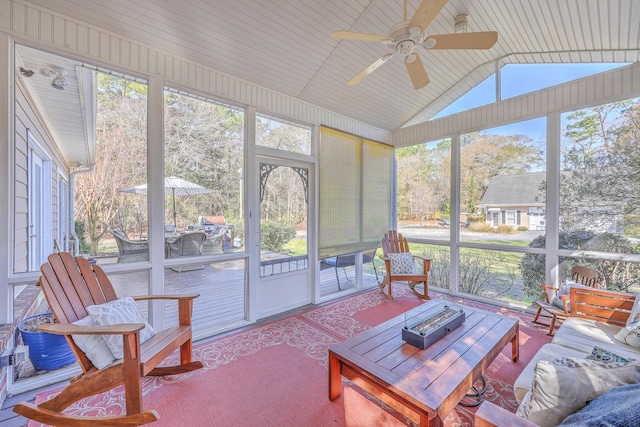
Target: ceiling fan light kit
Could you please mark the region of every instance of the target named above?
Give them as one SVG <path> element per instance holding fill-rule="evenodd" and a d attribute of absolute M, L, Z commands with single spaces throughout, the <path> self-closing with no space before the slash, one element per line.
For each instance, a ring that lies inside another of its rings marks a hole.
<path fill-rule="evenodd" d="M 390 28 L 388 36 L 384 36 L 343 30 L 332 32 L 331 37 L 339 39 L 382 43 L 394 51 L 382 56 L 351 79 L 347 84 L 353 85 L 359 82 L 397 54 L 402 56 L 409 76 L 415 89 L 420 89 L 429 83 L 428 75 L 415 48 L 421 46 L 428 50 L 441 49 L 489 49 L 496 43 L 498 34 L 494 31 L 471 33 L 467 33 L 467 14 L 461 14 L 457 15 L 454 22 L 454 34 L 427 35 L 426 30 L 445 6 L 448 0 L 422 0 L 411 20 L 407 20 L 407 0 L 404 4 L 404 20 Z"/>

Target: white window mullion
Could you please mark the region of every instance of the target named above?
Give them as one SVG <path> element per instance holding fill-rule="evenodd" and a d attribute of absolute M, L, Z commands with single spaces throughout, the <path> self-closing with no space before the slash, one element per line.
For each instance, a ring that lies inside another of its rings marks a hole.
<path fill-rule="evenodd" d="M 459 288 L 460 228 L 457 224 L 459 223 L 460 213 L 460 135 L 457 134 L 451 137 L 451 174 L 450 178 L 451 182 L 450 191 L 450 262 L 450 291 L 453 293 L 458 293 Z"/>
<path fill-rule="evenodd" d="M 560 113 L 552 113 L 547 116 L 547 155 L 546 222 L 545 230 L 546 236 L 546 258 L 545 262 L 546 278 L 546 283 L 550 284 L 558 282 L 558 257 L 559 235 L 559 216 L 560 212 L 559 205 L 560 160 L 560 146 L 561 122 Z"/>

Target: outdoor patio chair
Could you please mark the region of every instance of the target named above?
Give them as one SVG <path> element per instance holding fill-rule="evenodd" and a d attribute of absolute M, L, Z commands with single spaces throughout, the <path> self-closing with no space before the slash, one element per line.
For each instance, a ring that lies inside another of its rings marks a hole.
<path fill-rule="evenodd" d="M 208 255 L 213 254 L 221 254 L 226 252 L 230 248 L 225 247 L 225 243 L 228 237 L 227 234 L 227 227 L 223 225 L 221 226 L 217 226 L 209 233 L 204 245 L 203 249 L 204 253 Z"/>
<path fill-rule="evenodd" d="M 120 229 L 114 229 L 109 231 L 114 237 L 118 248 L 119 258 L 119 262 L 123 259 L 131 260 L 134 258 L 142 260 L 148 260 L 149 244 L 148 240 L 130 240 Z"/>
<path fill-rule="evenodd" d="M 81 257 L 75 258 L 69 253 L 61 252 L 48 256 L 49 262 L 42 265 L 39 282 L 50 308 L 58 323 L 41 325 L 39 331 L 65 336 L 83 372 L 71 380 L 69 385 L 57 395 L 37 405 L 23 401 L 14 407 L 15 412 L 25 417 L 47 425 L 67 426 L 96 425 L 140 425 L 155 421 L 160 417 L 154 409 L 142 410 L 142 377 L 172 375 L 193 371 L 204 367 L 200 361 L 192 361 L 192 331 L 191 320 L 194 300 L 199 295 L 157 295 L 132 298 L 135 300 L 177 300 L 179 324 L 156 333 L 149 331 L 131 298 L 119 300 L 112 285 L 102 268 Z M 108 391 L 124 383 L 126 406 L 126 415 L 97 417 L 73 416 L 61 412 L 67 407 L 83 398 Z M 179 348 L 179 364 L 158 366 L 163 360 Z M 115 357 L 111 348 L 112 344 L 121 345 Z M 129 316 L 123 316 L 125 303 L 129 304 Z M 97 321 L 95 315 L 96 305 L 101 315 Z M 140 337 L 153 335 L 142 343 Z M 102 337 L 111 337 L 111 346 Z M 119 314 L 123 319 L 113 320 Z"/>
<path fill-rule="evenodd" d="M 535 301 L 538 308 L 533 320 L 533 322 L 549 327 L 548 335 L 553 336 L 555 326 L 557 321 L 562 321 L 570 316 L 569 295 L 570 291 L 570 287 L 576 285 L 596 288 L 600 282 L 601 276 L 597 270 L 577 265 L 572 267 L 571 271 L 570 282 L 562 285 L 558 288 L 551 286 L 545 284 L 541 285 L 545 297 L 545 301 Z M 539 320 L 540 317 L 545 317 L 550 319 L 549 323 L 544 323 Z"/>
<path fill-rule="evenodd" d="M 206 232 L 196 231 L 182 234 L 173 240 L 167 242 L 166 254 L 168 258 L 176 258 L 200 256 L 204 254 L 204 247 L 207 236 Z M 171 267 L 173 271 L 179 272 L 203 269 L 204 265 L 190 265 Z"/>
<path fill-rule="evenodd" d="M 379 285 L 381 291 L 388 299 L 393 299 L 391 283 L 395 281 L 407 281 L 412 292 L 421 299 L 429 299 L 428 292 L 428 275 L 431 259 L 426 258 L 412 254 L 410 251 L 407 239 L 395 230 L 390 230 L 383 236 L 381 244 L 384 254 L 380 257 L 384 260 L 386 272 L 385 276 Z M 415 287 L 423 282 L 423 291 L 421 292 Z"/>
<path fill-rule="evenodd" d="M 204 243 L 207 238 L 207 234 L 203 232 L 198 231 L 194 232 L 187 232 L 179 236 L 172 241 L 167 243 L 168 251 L 168 258 L 199 256 L 203 254 L 203 247 Z"/>
<path fill-rule="evenodd" d="M 321 270 L 328 268 L 334 268 L 339 289 L 341 291 L 341 285 L 338 272 L 338 268 L 342 268 L 346 279 L 349 280 L 346 272 L 345 267 L 355 266 L 356 254 L 352 253 L 351 254 L 337 255 L 339 256 L 323 259 L 321 261 Z M 374 260 L 377 248 L 362 252 L 363 259 L 362 260 L 363 265 L 367 263 L 371 262 L 376 276 L 376 280 L 378 280 L 378 275 Z"/>

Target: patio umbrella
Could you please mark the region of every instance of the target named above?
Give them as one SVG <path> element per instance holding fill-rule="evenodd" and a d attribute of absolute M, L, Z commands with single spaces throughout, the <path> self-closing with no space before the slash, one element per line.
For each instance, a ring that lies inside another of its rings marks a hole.
<path fill-rule="evenodd" d="M 164 183 L 165 195 L 171 195 L 172 197 L 173 216 L 174 222 L 174 227 L 177 226 L 177 217 L 175 203 L 175 199 L 176 195 L 181 196 L 186 196 L 206 194 L 210 194 L 214 191 L 197 184 L 178 177 L 166 177 Z M 122 192 L 146 195 L 147 193 L 147 183 L 123 190 L 121 190 Z"/>

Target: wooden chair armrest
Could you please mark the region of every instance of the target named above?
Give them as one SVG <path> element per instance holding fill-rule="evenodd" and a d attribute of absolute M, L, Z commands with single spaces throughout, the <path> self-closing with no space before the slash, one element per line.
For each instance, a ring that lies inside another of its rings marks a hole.
<path fill-rule="evenodd" d="M 506 426 L 515 427 L 537 427 L 537 425 L 510 412 L 486 400 L 476 411 L 474 420 L 476 427 L 502 427 Z"/>
<path fill-rule="evenodd" d="M 542 284 L 541 287 L 545 296 L 545 301 L 550 304 L 552 302 L 550 296 L 550 291 L 557 296 L 558 288 L 550 285 Z"/>
<path fill-rule="evenodd" d="M 132 297 L 135 301 L 152 300 L 185 300 L 189 299 L 192 300 L 200 296 L 197 294 L 176 294 L 174 295 L 150 295 L 136 296 Z"/>
<path fill-rule="evenodd" d="M 422 267 L 424 272 L 422 273 L 427 274 L 430 269 L 430 264 L 432 260 L 433 259 L 423 257 L 419 255 L 415 255 L 411 254 L 414 259 L 421 260 L 423 265 Z"/>
<path fill-rule="evenodd" d="M 83 326 L 71 324 L 62 324 L 57 323 L 41 325 L 37 329 L 40 331 L 58 335 L 117 335 L 136 333 L 144 329 L 145 325 L 141 323 L 131 323 L 100 326 Z"/>
<path fill-rule="evenodd" d="M 179 324 L 185 326 L 191 326 L 193 310 L 193 300 L 199 296 L 199 294 L 179 294 L 175 295 L 157 295 L 137 296 L 132 298 L 137 301 L 152 300 L 178 300 L 178 314 Z"/>

